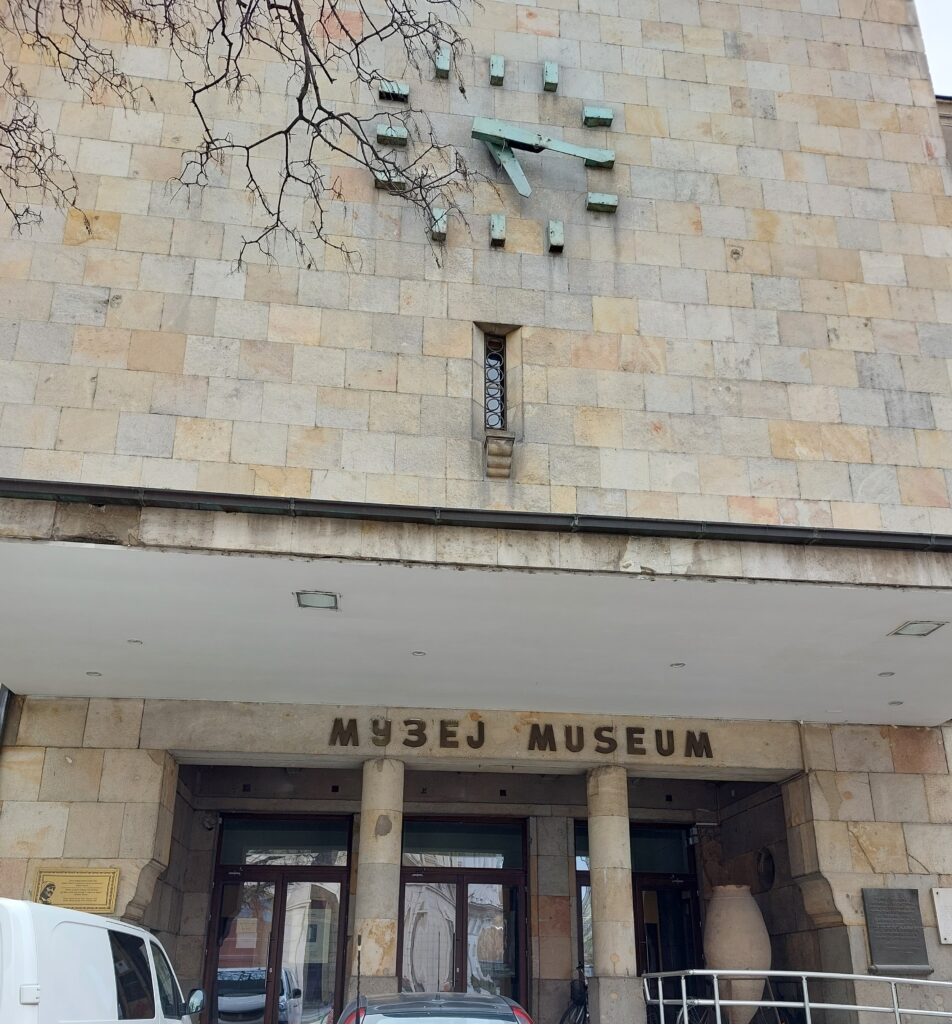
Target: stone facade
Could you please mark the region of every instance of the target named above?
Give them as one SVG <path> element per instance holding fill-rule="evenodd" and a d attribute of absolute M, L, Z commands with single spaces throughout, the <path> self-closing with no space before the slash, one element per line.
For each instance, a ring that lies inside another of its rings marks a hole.
<path fill-rule="evenodd" d="M 146 749 L 139 744 L 143 702 L 132 700 L 67 700 L 28 702 L 14 719 L 15 743 L 0 748 L 0 875 L 5 895 L 31 897 L 36 872 L 44 867 L 120 867 L 117 911 L 130 920 L 140 920 L 152 901 L 153 885 L 169 863 L 177 765 L 166 749 Z"/>
<path fill-rule="evenodd" d="M 952 832 L 952 775 L 948 759 L 952 730 L 848 726 L 802 727 L 803 770 L 781 785 L 736 784 L 736 791 L 701 780 L 705 772 L 682 772 L 683 780 L 632 779 L 628 801 L 631 816 L 642 821 L 714 821 L 716 832 L 703 834 L 697 861 L 705 892 L 710 884 L 751 884 L 761 903 L 774 941 L 774 967 L 865 973 L 869 963 L 861 896 L 862 887 L 899 886 L 919 889 L 930 959 L 938 977 L 952 976 L 952 951 L 938 942 L 930 889 L 952 884 L 949 837 Z M 29 896 L 35 871 L 46 866 L 120 866 L 120 913 L 147 922 L 166 940 L 184 978 L 198 984 L 207 917 L 218 812 L 239 810 L 274 813 L 361 813 L 362 787 L 358 771 L 321 767 L 287 773 L 283 768 L 179 768 L 166 752 L 139 746 L 155 741 L 137 730 L 143 702 L 29 698 L 12 720 L 0 761 L 0 876 L 3 896 Z M 531 818 L 530 924 L 533 1002 L 553 1008 L 561 1000 L 578 950 L 570 821 L 589 816 L 583 775 L 547 776 L 537 763 L 516 762 L 510 774 L 429 772 L 410 758 L 402 806 L 408 813 L 504 814 Z M 183 701 L 171 717 L 159 702 L 145 702 L 161 713 L 162 730 L 181 760 L 201 759 L 188 727 L 201 705 Z M 224 735 L 248 727 L 241 706 L 218 705 L 213 713 Z M 765 883 L 757 858 L 764 848 L 772 853 L 775 877 Z M 372 866 L 381 894 L 398 884 Z M 764 726 L 749 722 L 742 728 L 750 741 Z M 108 721 L 112 747 L 96 746 Z M 320 744 L 312 738 L 305 752 L 320 758 Z M 294 740 L 285 732 L 285 755 L 295 755 Z M 355 880 L 359 874 L 360 846 L 355 844 Z M 293 714 L 306 719 L 313 709 L 300 707 Z M 172 792 L 179 777 L 173 826 Z"/>
<path fill-rule="evenodd" d="M 425 225 L 396 198 L 375 191 L 369 174 L 342 163 L 338 170 L 345 200 L 330 209 L 331 232 L 360 257 L 349 263 L 334 250 L 320 251 L 313 270 L 285 260 L 235 269 L 231 261 L 253 217 L 236 176 L 226 172 L 200 197 L 170 196 L 165 181 L 179 169 L 189 124 L 168 52 L 125 45 L 107 17 L 101 33 L 150 92 L 137 113 L 81 106 L 50 70 L 36 63 L 23 70 L 78 172 L 81 212 L 48 210 L 42 227 L 3 243 L 0 259 L 0 476 L 407 503 L 952 533 L 952 340 L 952 181 L 912 0 L 792 0 L 779 6 L 720 0 L 546 0 L 532 6 L 489 0 L 473 11 L 463 97 L 452 80 L 411 81 L 412 98 L 479 171 L 494 176 L 487 154 L 469 138 L 474 115 L 536 124 L 577 143 L 615 148 L 614 170 L 586 170 L 579 161 L 550 154 L 522 157 L 536 192 L 520 201 L 506 183 L 481 183 L 464 200 L 468 224 L 452 220 L 445 249 L 428 244 Z M 514 450 L 509 480 L 486 479 L 480 376 L 482 324 L 509 329 Z M 257 103 L 227 116 L 252 119 L 285 102 L 271 68 L 263 68 Z M 585 211 L 589 190 L 618 193 L 617 215 Z M 612 128 L 581 128 L 585 103 L 611 107 Z M 487 220 L 496 211 L 509 215 L 506 246 L 490 248 Z M 550 218 L 565 223 L 564 253 L 549 254 L 542 238 Z M 510 62 L 504 86 L 489 87 L 488 56 L 496 51 Z M 542 89 L 542 62 L 561 67 L 557 93 Z M 359 93 L 353 101 L 361 114 L 387 106 Z"/>

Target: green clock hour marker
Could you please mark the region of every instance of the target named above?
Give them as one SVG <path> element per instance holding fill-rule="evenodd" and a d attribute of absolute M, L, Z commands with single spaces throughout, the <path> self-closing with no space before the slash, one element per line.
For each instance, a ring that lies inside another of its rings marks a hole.
<path fill-rule="evenodd" d="M 590 193 L 587 195 L 587 201 L 586 208 L 591 211 L 610 213 L 617 213 L 618 203 L 618 196 L 610 194 Z"/>
<path fill-rule="evenodd" d="M 614 113 L 611 108 L 604 108 L 592 106 L 586 106 L 583 110 L 583 123 L 586 127 L 611 126 L 613 122 Z"/>
<path fill-rule="evenodd" d="M 562 221 L 557 221 L 553 220 L 548 222 L 548 227 L 547 231 L 548 239 L 548 248 L 550 253 L 562 253 L 564 248 L 564 226 Z"/>
<path fill-rule="evenodd" d="M 378 125 L 376 135 L 378 143 L 386 145 L 406 147 L 408 139 L 408 130 L 404 127 L 400 125 Z"/>
<path fill-rule="evenodd" d="M 409 97 L 409 86 L 407 83 L 398 81 L 381 81 L 379 84 L 378 94 L 380 99 L 393 101 L 406 102 Z"/>
<path fill-rule="evenodd" d="M 431 238 L 435 241 L 445 241 L 447 236 L 448 211 L 444 208 L 433 208 L 431 211 Z"/>

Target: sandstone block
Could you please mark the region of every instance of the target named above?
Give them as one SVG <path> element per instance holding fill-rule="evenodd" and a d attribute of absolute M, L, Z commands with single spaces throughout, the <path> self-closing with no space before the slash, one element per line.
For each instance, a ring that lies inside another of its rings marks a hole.
<path fill-rule="evenodd" d="M 116 858 L 119 854 L 119 844 L 125 805 L 93 802 L 71 802 L 65 839 L 63 855 L 67 857 L 103 859 Z"/>
<path fill-rule="evenodd" d="M 88 700 L 79 698 L 52 698 L 30 697 L 24 703 L 17 735 L 17 744 L 40 747 L 81 747 L 88 707 Z"/>
<path fill-rule="evenodd" d="M 76 748 L 49 748 L 44 764 L 40 793 L 41 799 L 53 801 L 94 801 L 98 796 L 102 771 L 103 756 L 101 751 Z"/>
<path fill-rule="evenodd" d="M 63 856 L 68 817 L 69 805 L 64 803 L 30 801 L 26 802 L 7 800 L 0 809 L 0 857 L 21 858 L 58 858 Z"/>

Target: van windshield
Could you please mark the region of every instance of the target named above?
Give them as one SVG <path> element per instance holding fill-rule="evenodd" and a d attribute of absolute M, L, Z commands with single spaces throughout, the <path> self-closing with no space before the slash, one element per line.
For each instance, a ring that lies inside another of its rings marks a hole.
<path fill-rule="evenodd" d="M 241 969 L 224 969 L 218 971 L 217 986 L 219 996 L 229 996 L 261 994 L 265 991 L 266 983 L 266 969 L 250 967 Z"/>

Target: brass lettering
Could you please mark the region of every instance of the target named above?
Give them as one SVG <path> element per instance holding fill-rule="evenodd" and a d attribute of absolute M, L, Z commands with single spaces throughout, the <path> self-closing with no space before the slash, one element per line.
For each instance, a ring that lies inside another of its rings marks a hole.
<path fill-rule="evenodd" d="M 372 742 L 374 746 L 385 747 L 390 743 L 392 736 L 392 723 L 386 719 L 374 719 L 371 724 L 372 732 Z"/>
<path fill-rule="evenodd" d="M 660 755 L 665 757 L 670 756 L 674 753 L 675 747 L 674 730 L 668 730 L 663 735 L 662 730 L 655 730 L 655 742 L 657 751 Z"/>
<path fill-rule="evenodd" d="M 600 726 L 594 730 L 594 736 L 596 741 L 595 752 L 602 754 L 610 754 L 615 752 L 618 747 L 618 743 L 614 736 L 614 726 Z"/>
<path fill-rule="evenodd" d="M 404 746 L 412 748 L 418 748 L 423 746 L 427 743 L 426 730 L 426 723 L 422 720 L 410 719 L 403 722 L 408 731 L 408 735 L 403 741 Z"/>
<path fill-rule="evenodd" d="M 688 730 L 686 734 L 685 751 L 685 757 L 697 757 L 712 758 L 713 756 L 709 735 L 707 731 L 702 731 L 696 734 L 692 731 Z"/>
<path fill-rule="evenodd" d="M 356 719 L 348 719 L 345 727 L 343 718 L 336 718 L 333 722 L 330 739 L 330 746 L 346 746 L 350 745 L 359 746 L 358 732 L 358 728 Z"/>
<path fill-rule="evenodd" d="M 485 723 L 481 720 L 477 722 L 477 728 L 476 737 L 467 736 L 467 745 L 472 749 L 479 749 L 484 745 L 485 739 Z"/>
<path fill-rule="evenodd" d="M 536 750 L 549 750 L 554 751 L 557 749 L 553 726 L 549 724 L 542 726 L 533 723 L 530 727 L 530 731 L 528 747 L 529 751 Z"/>
<path fill-rule="evenodd" d="M 458 720 L 440 720 L 440 735 L 439 744 L 441 748 L 459 748 L 459 743 L 456 737 L 459 724 Z"/>
<path fill-rule="evenodd" d="M 644 743 L 644 737 L 645 729 L 642 727 L 626 727 L 626 737 L 627 753 L 630 755 L 645 755 L 647 752 Z"/>
<path fill-rule="evenodd" d="M 565 736 L 565 745 L 568 752 L 577 753 L 583 750 L 584 746 L 584 730 L 582 726 L 565 726 L 564 732 Z M 574 728 L 575 734 L 574 740 L 572 734 Z"/>

